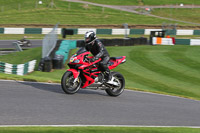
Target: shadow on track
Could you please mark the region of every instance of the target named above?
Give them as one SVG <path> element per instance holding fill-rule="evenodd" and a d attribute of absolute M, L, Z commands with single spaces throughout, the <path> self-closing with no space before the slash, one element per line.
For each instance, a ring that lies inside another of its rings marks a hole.
<path fill-rule="evenodd" d="M 24 85 L 26 85 L 31 86 L 35 88 L 40 90 L 52 92 L 54 93 L 65 94 L 61 87 L 61 85 L 57 84 L 47 84 L 43 83 L 31 82 L 21 82 L 15 81 Z M 104 92 L 106 91 L 100 90 L 85 89 L 81 89 L 75 94 L 87 94 L 85 95 L 90 94 L 96 95 L 109 96 Z M 69 95 L 71 94 L 67 94 L 65 95 Z"/>

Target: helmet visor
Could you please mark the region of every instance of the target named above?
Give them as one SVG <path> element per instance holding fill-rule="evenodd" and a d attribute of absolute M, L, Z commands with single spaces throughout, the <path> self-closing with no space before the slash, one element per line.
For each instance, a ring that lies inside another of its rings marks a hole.
<path fill-rule="evenodd" d="M 90 38 L 88 37 L 89 38 L 85 38 L 85 42 L 87 43 L 90 42 Z"/>

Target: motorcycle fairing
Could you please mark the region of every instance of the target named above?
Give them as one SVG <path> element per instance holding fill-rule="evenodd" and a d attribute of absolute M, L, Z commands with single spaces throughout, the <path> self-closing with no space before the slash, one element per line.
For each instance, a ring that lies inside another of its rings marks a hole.
<path fill-rule="evenodd" d="M 109 63 L 108 62 L 109 66 L 108 68 L 110 69 L 113 69 L 119 65 L 120 64 L 124 63 L 126 60 L 126 58 L 125 60 L 126 56 L 122 56 L 118 57 L 111 57 Z"/>
<path fill-rule="evenodd" d="M 85 74 L 83 74 L 86 79 L 85 84 L 80 88 L 84 88 L 94 83 L 96 81 L 94 79 Z"/>
<path fill-rule="evenodd" d="M 79 76 L 79 72 L 75 69 L 71 68 L 72 69 L 68 69 L 67 71 L 71 71 L 72 72 L 75 79 Z"/>

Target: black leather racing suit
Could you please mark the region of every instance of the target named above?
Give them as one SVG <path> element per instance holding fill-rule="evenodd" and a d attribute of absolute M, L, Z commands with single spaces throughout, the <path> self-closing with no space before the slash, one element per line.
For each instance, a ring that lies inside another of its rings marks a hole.
<path fill-rule="evenodd" d="M 99 68 L 102 73 L 106 72 L 108 75 L 110 72 L 110 71 L 108 67 L 108 62 L 110 59 L 109 53 L 108 53 L 106 49 L 102 43 L 102 42 L 97 39 L 94 41 L 94 44 L 86 45 L 86 47 L 85 47 L 87 51 L 90 51 L 93 55 L 95 59 L 96 60 L 100 58 L 101 58 L 101 61 L 99 63 Z"/>

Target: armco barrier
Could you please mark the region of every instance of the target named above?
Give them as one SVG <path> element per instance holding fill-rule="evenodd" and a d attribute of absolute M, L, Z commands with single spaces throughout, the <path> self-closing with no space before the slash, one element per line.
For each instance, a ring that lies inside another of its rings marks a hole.
<path fill-rule="evenodd" d="M 143 35 L 150 35 L 150 32 L 153 31 L 162 31 L 162 29 L 128 29 L 126 30 L 122 28 L 123 29 L 105 29 L 87 28 L 69 28 L 69 29 L 74 31 L 74 34 L 85 34 L 86 31 L 93 30 L 96 34 L 100 34 L 117 35 L 124 35 L 127 31 L 127 35 L 132 35 L 136 34 Z M 48 34 L 52 29 L 53 28 L 0 28 L 0 34 Z M 200 35 L 200 30 L 189 30 L 179 29 L 177 30 L 167 30 L 166 34 L 171 35 Z M 58 30 L 57 34 L 62 34 L 62 28 L 58 28 Z"/>
<path fill-rule="evenodd" d="M 96 34 L 106 34 L 111 35 L 112 33 L 112 29 L 97 29 L 96 32 Z"/>
<path fill-rule="evenodd" d="M 200 45 L 200 39 L 190 39 L 190 45 L 194 46 L 199 45 Z"/>
<path fill-rule="evenodd" d="M 130 34 L 139 34 L 144 35 L 145 31 L 145 29 L 130 29 Z"/>
<path fill-rule="evenodd" d="M 3 73 L 10 74 L 23 75 L 33 72 L 36 64 L 36 60 L 31 60 L 33 61 L 30 61 L 24 64 L 17 64 L 19 65 L 12 64 L 1 62 L 0 63 L 0 72 Z"/>
<path fill-rule="evenodd" d="M 200 30 L 194 30 L 193 36 L 194 35 L 200 35 Z"/>
<path fill-rule="evenodd" d="M 200 39 L 175 39 L 175 45 L 187 45 L 196 46 L 200 46 Z M 153 39 L 153 44 L 167 45 L 171 45 L 171 40 L 167 40 L 170 38 L 160 38 L 160 43 L 156 37 Z M 165 39 L 164 40 L 162 43 L 161 39 Z"/>
<path fill-rule="evenodd" d="M 174 45 L 173 38 L 165 38 L 157 37 L 153 37 L 152 44 L 153 45 Z"/>
<path fill-rule="evenodd" d="M 190 45 L 190 39 L 175 39 L 175 45 Z"/>
<path fill-rule="evenodd" d="M 25 28 L 25 33 L 23 34 L 42 34 L 42 29 L 40 28 Z"/>
<path fill-rule="evenodd" d="M 0 34 L 4 34 L 4 28 L 0 28 Z"/>
<path fill-rule="evenodd" d="M 4 34 L 24 34 L 24 28 L 4 28 Z"/>
<path fill-rule="evenodd" d="M 194 34 L 194 30 L 177 30 L 176 36 L 177 35 L 193 35 Z"/>

